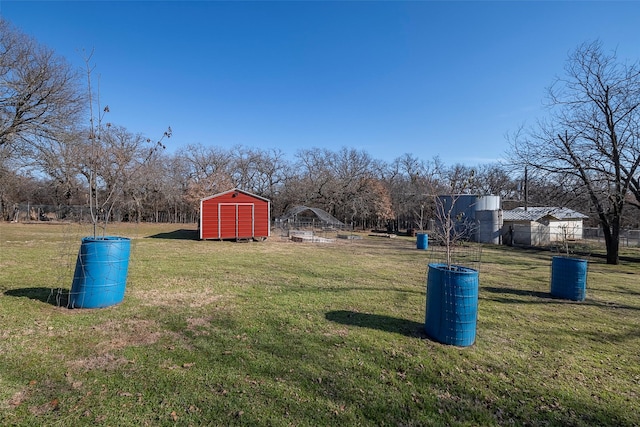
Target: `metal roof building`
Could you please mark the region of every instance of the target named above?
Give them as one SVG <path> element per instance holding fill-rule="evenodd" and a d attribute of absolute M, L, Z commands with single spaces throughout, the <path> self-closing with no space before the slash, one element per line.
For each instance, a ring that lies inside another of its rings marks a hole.
<path fill-rule="evenodd" d="M 503 243 L 510 244 L 532 246 L 543 246 L 555 242 L 571 240 L 579 240 L 583 238 L 583 221 L 587 216 L 571 209 L 562 207 L 521 207 L 503 211 Z"/>
<path fill-rule="evenodd" d="M 503 221 L 539 221 L 544 218 L 548 217 L 558 220 L 579 220 L 588 218 L 588 216 L 568 208 L 558 207 L 529 207 L 527 208 L 519 207 L 512 210 L 503 211 Z"/>

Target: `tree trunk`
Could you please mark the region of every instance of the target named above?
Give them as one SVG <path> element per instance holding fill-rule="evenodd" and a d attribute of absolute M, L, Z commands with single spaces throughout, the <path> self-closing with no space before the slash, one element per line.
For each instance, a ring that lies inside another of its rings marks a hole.
<path fill-rule="evenodd" d="M 619 245 L 620 223 L 619 218 L 615 218 L 612 222 L 609 228 L 609 224 L 602 224 L 605 239 L 606 247 L 606 263 L 612 265 L 617 265 L 619 262 Z"/>

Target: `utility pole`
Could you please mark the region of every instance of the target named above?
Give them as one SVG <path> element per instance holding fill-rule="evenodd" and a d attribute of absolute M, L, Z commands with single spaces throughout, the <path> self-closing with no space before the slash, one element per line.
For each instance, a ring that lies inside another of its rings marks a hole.
<path fill-rule="evenodd" d="M 527 166 L 525 166 L 524 177 L 524 210 L 527 211 L 528 207 L 528 170 Z"/>

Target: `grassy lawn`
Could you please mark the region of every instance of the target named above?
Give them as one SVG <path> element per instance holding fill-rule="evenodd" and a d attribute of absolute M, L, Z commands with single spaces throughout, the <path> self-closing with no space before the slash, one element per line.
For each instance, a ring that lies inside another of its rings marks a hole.
<path fill-rule="evenodd" d="M 429 251 L 415 250 L 415 238 L 343 240 L 330 244 L 293 243 L 276 236 L 262 243 L 198 242 L 195 231 L 179 225 L 114 225 L 110 233 L 133 238 L 130 268 L 124 303 L 104 309 L 69 309 L 57 306 L 55 289 L 62 288 L 68 292 L 81 236 L 89 234 L 87 226 L 1 223 L 0 234 L 0 425 L 134 425 L 244 425 L 287 426 L 383 425 L 398 426 L 459 425 L 640 425 L 640 250 L 627 249 L 624 254 L 638 261 L 609 266 L 596 256 L 589 260 L 587 300 L 579 303 L 552 298 L 549 294 L 551 253 L 490 246 L 483 248 L 480 280 L 477 343 L 467 349 L 442 345 L 424 337 L 425 285 Z"/>

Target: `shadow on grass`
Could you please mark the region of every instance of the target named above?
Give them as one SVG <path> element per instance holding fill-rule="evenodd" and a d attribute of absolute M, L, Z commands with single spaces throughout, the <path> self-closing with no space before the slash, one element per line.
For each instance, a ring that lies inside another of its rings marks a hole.
<path fill-rule="evenodd" d="M 198 231 L 189 229 L 179 229 L 174 231 L 162 233 L 154 234 L 156 235 L 147 236 L 147 238 L 167 239 L 184 240 L 199 240 Z"/>
<path fill-rule="evenodd" d="M 401 334 L 410 337 L 424 337 L 424 324 L 404 319 L 396 318 L 383 315 L 379 315 L 366 313 L 361 313 L 350 311 L 339 310 L 325 313 L 325 318 L 330 321 L 346 325 L 362 327 Z"/>
<path fill-rule="evenodd" d="M 594 341 L 607 344 L 612 342 L 615 343 L 621 343 L 636 340 L 640 337 L 640 330 L 632 328 L 631 330 L 623 332 L 617 333 L 606 334 L 590 332 L 584 333 L 587 335 Z"/>
<path fill-rule="evenodd" d="M 608 255 L 604 254 L 594 253 L 580 252 L 576 252 L 576 254 L 581 256 L 594 258 L 602 260 L 606 260 Z M 620 261 L 623 261 L 633 263 L 640 263 L 640 257 L 637 257 L 620 255 L 619 257 L 618 257 Z"/>
<path fill-rule="evenodd" d="M 33 287 L 31 288 L 25 288 L 9 290 L 5 291 L 3 295 L 15 297 L 25 297 L 31 299 L 36 300 L 56 306 L 67 306 L 69 290 L 57 288 Z"/>
<path fill-rule="evenodd" d="M 613 302 L 599 301 L 587 298 L 583 301 L 575 301 L 554 296 L 547 292 L 531 291 L 507 288 L 485 287 L 482 290 L 497 294 L 507 294 L 526 297 L 530 296 L 540 299 L 536 301 L 526 301 L 514 298 L 496 297 L 490 299 L 497 302 L 519 304 L 576 304 L 604 308 L 636 310 L 640 310 L 640 307 Z"/>
<path fill-rule="evenodd" d="M 629 295 L 640 296 L 640 291 L 638 291 L 632 290 L 626 287 L 620 286 L 614 286 L 615 289 L 618 289 L 616 290 L 602 290 L 601 292 L 617 293 L 622 294 Z M 635 274 L 633 273 L 626 273 L 629 274 Z"/>
<path fill-rule="evenodd" d="M 493 293 L 499 293 L 516 295 L 521 296 L 529 296 L 538 298 L 551 299 L 556 299 L 550 292 L 545 292 L 526 290 L 508 288 L 490 287 L 483 287 L 482 290 L 487 291 Z"/>

